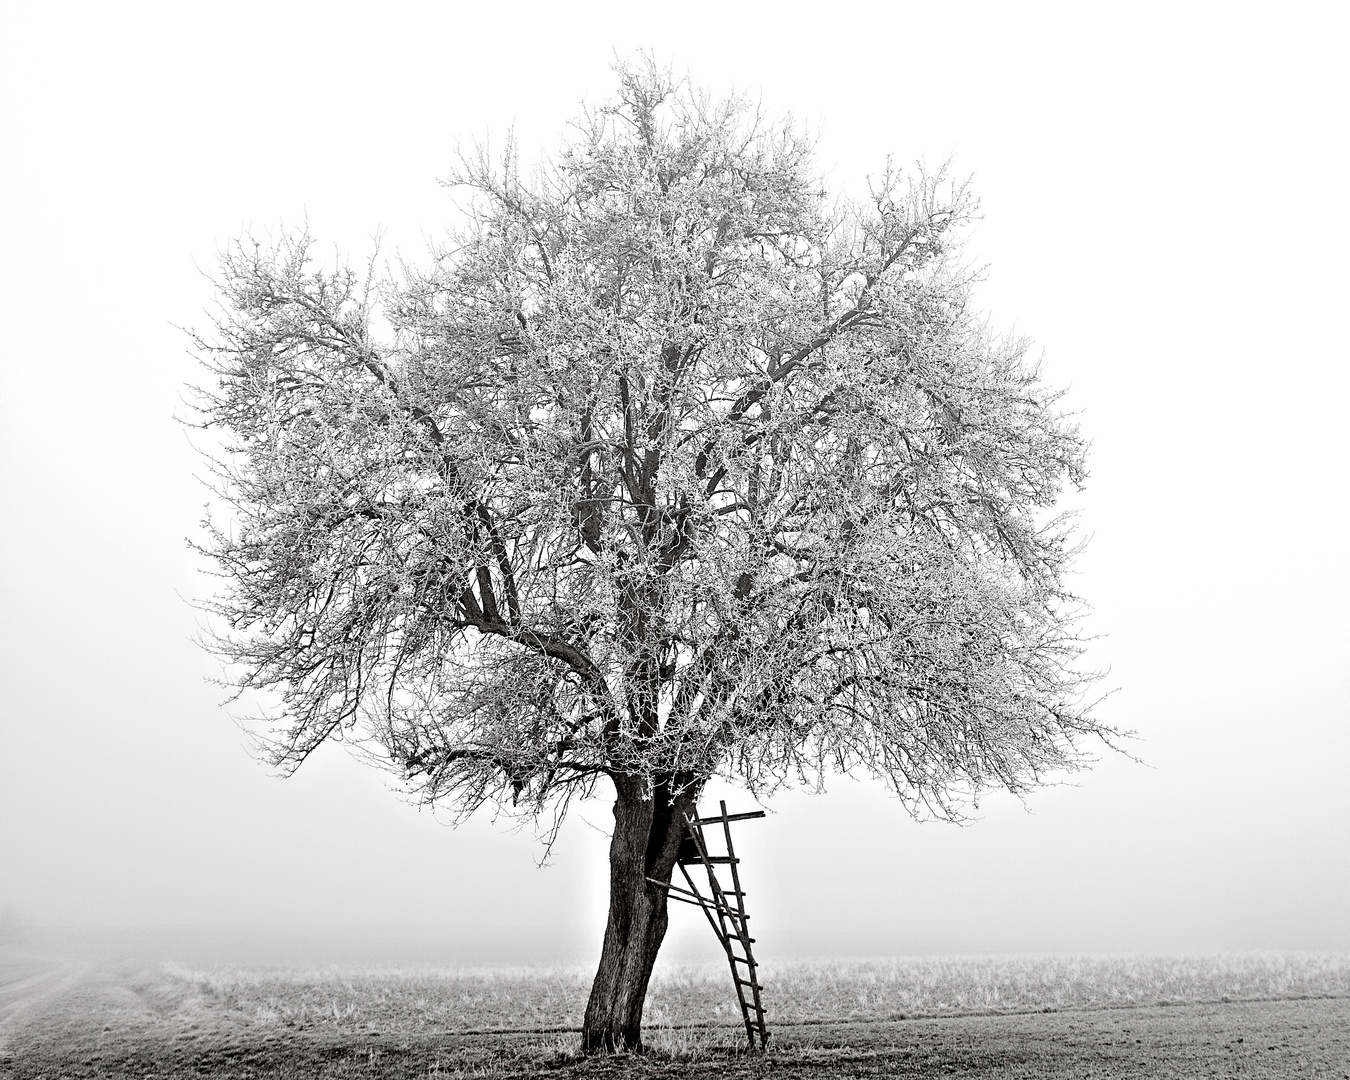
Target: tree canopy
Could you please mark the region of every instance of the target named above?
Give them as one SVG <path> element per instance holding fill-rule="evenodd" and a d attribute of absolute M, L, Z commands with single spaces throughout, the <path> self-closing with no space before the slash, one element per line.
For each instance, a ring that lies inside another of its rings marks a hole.
<path fill-rule="evenodd" d="M 290 770 L 330 738 L 359 740 L 427 801 L 468 812 L 488 802 L 536 813 L 590 793 L 605 776 L 671 798 L 723 773 L 759 790 L 861 768 L 886 778 L 912 811 L 951 815 L 988 787 L 1020 791 L 1080 761 L 1084 736 L 1111 736 L 1086 704 L 1076 601 L 1065 580 L 1076 545 L 1070 519 L 1053 511 L 1065 487 L 1083 482 L 1086 442 L 1021 340 L 995 335 L 976 310 L 960 244 L 977 207 L 968 185 L 941 171 L 884 169 L 860 202 L 830 196 L 815 166 L 812 141 L 790 121 L 769 121 L 738 97 L 716 102 L 649 64 L 621 68 L 615 101 L 583 112 L 561 152 L 528 170 L 517 152 L 468 154 L 455 178 L 467 223 L 421 268 L 321 266 L 307 233 L 233 244 L 220 260 L 220 316 L 196 344 L 213 377 L 201 391 L 202 423 L 223 433 L 215 486 L 225 512 L 202 543 L 221 575 L 216 644 L 240 690 L 267 692 L 276 707 L 260 727 L 272 762 Z"/>

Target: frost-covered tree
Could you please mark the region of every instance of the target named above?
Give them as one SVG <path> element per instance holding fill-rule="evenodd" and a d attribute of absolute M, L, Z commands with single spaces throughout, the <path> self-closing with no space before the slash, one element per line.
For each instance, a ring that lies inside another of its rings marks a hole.
<path fill-rule="evenodd" d="M 459 176 L 467 225 L 423 268 L 388 277 L 316 265 L 308 235 L 232 246 L 221 260 L 221 317 L 196 343 L 213 376 L 202 391 L 202 422 L 222 434 L 216 489 L 226 512 L 203 545 L 221 574 L 216 642 L 241 690 L 266 692 L 275 706 L 258 728 L 273 763 L 291 770 L 328 739 L 358 739 L 427 802 L 469 813 L 486 803 L 557 818 L 574 797 L 614 796 L 608 924 L 582 1036 L 586 1049 L 638 1047 L 645 989 L 668 922 L 666 891 L 684 821 L 711 776 L 737 777 L 755 792 L 859 769 L 885 778 L 912 812 L 952 816 L 983 789 L 1021 791 L 1082 760 L 1082 738 L 1111 735 L 1084 704 L 1074 600 L 1064 585 L 1073 534 L 1053 508 L 1064 486 L 1083 480 L 1085 443 L 1019 342 L 994 336 L 970 304 L 972 280 L 955 246 L 974 209 L 968 188 L 944 174 L 883 172 L 862 203 L 831 199 L 813 165 L 812 144 L 791 122 L 767 123 L 741 100 L 714 101 L 649 64 L 620 68 L 616 100 L 583 113 L 568 144 L 548 163 L 523 175 L 516 155 L 468 157 Z"/>

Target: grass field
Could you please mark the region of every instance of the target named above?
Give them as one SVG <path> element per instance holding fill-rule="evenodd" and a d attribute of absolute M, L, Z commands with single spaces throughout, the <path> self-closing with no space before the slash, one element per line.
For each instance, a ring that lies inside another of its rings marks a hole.
<path fill-rule="evenodd" d="M 1239 956 L 1156 958 L 1098 956 L 808 961 L 762 966 L 772 1040 L 768 1056 L 747 1056 L 727 972 L 718 965 L 659 968 L 648 999 L 646 1033 L 652 1053 L 640 1058 L 584 1062 L 573 1054 L 591 972 L 572 968 L 464 969 L 194 969 L 173 965 L 116 972 L 38 973 L 31 967 L 10 971 L 10 985 L 35 985 L 43 992 L 0 1013 L 0 1075 L 21 1080 L 63 1077 L 155 1077 L 762 1076 L 1242 1076 L 1350 1078 L 1350 956 L 1262 954 Z"/>

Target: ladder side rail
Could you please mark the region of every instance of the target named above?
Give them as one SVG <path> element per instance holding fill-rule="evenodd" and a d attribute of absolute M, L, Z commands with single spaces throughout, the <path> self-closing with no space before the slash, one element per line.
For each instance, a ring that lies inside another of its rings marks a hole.
<path fill-rule="evenodd" d="M 734 951 L 733 942 L 740 940 L 739 934 L 735 932 L 734 925 L 729 926 L 725 901 L 715 902 L 714 906 L 721 927 L 717 934 L 723 945 L 732 976 L 747 1035 L 748 1044 L 753 1050 L 754 1044 L 754 1037 L 750 1015 L 750 1004 L 747 1000 L 737 964 L 738 958 Z M 712 892 L 714 897 L 720 898 L 720 886 L 710 864 L 707 868 Z"/>
<path fill-rule="evenodd" d="M 697 851 L 707 873 L 713 901 L 721 919 L 736 914 L 726 902 L 713 868 L 713 859 L 707 852 L 701 819 L 691 818 L 686 815 L 686 824 Z"/>
<path fill-rule="evenodd" d="M 706 916 L 713 931 L 725 948 L 729 947 L 724 935 L 707 902 L 698 891 L 695 883 L 683 864 L 678 864 L 682 873 L 690 887 L 689 891 L 695 897 L 698 904 Z"/>
<path fill-rule="evenodd" d="M 765 1047 L 767 1033 L 764 1022 L 764 1010 L 761 998 L 761 991 L 757 976 L 757 968 L 751 948 L 748 919 L 745 909 L 745 893 L 740 882 L 737 863 L 735 859 L 730 828 L 729 817 L 724 800 L 720 804 L 723 828 L 728 854 L 731 858 L 730 867 L 740 918 L 740 941 L 746 957 L 748 978 L 751 986 L 760 1036 L 761 1050 Z M 749 1019 L 747 1011 L 746 1019 L 748 1025 Z"/>
<path fill-rule="evenodd" d="M 666 890 L 669 899 L 695 906 L 704 906 L 706 902 L 701 895 L 676 885 L 662 882 L 657 879 L 647 877 L 647 882 L 653 885 Z"/>
<path fill-rule="evenodd" d="M 718 935 L 723 944 L 731 972 L 746 1029 L 748 1044 L 753 1049 L 755 1044 L 754 1029 L 750 1016 L 750 1005 L 747 1001 L 732 945 L 732 932 L 728 928 L 729 916 L 734 914 L 727 904 L 706 849 L 701 821 L 696 817 L 686 816 L 686 825 L 707 872 L 711 894 L 721 928 Z M 743 919 L 738 928 L 732 923 L 736 939 L 741 940 L 748 935 Z M 682 871 L 689 877 L 687 869 L 681 864 Z"/>
<path fill-rule="evenodd" d="M 741 886 L 732 840 L 729 824 L 727 818 L 724 800 L 721 804 L 723 815 L 723 828 L 734 889 L 744 937 L 748 937 L 748 925 L 745 921 L 745 894 Z"/>

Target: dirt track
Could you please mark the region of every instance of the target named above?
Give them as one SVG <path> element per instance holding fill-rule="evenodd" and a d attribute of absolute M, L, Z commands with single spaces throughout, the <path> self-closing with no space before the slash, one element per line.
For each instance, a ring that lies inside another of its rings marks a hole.
<path fill-rule="evenodd" d="M 82 963 L 35 960 L 7 960 L 0 964 L 0 1054 L 6 1050 L 11 1032 L 20 1026 L 36 1012 L 76 987 L 88 973 L 88 966 Z"/>

